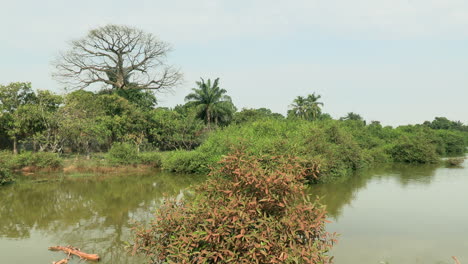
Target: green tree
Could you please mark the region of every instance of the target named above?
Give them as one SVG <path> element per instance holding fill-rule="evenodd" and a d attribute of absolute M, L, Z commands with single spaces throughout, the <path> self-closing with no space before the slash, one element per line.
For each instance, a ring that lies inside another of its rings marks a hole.
<path fill-rule="evenodd" d="M 88 156 L 93 149 L 98 149 L 100 145 L 104 144 L 109 142 L 109 137 L 112 135 L 110 130 L 103 121 L 105 117 L 105 112 L 94 93 L 80 90 L 68 94 L 65 98 L 65 106 L 59 110 L 62 117 L 60 128 L 60 134 L 64 139 L 67 145 L 71 147 L 72 150 L 84 153 Z"/>
<path fill-rule="evenodd" d="M 358 114 L 353 112 L 348 112 L 346 116 L 340 118 L 341 121 L 356 121 L 362 123 L 364 125 L 366 125 L 366 121 Z"/>
<path fill-rule="evenodd" d="M 115 94 L 126 99 L 133 104 L 139 108 L 145 110 L 150 110 L 154 108 L 157 104 L 157 100 L 155 95 L 152 91 L 148 90 L 136 89 L 116 89 L 118 90 L 111 89 L 106 89 L 101 91 L 100 90 L 100 94 Z"/>
<path fill-rule="evenodd" d="M 199 119 L 194 111 L 190 111 L 190 109 L 185 110 L 186 108 L 182 111 L 179 106 L 177 110 L 173 110 L 161 108 L 156 109 L 151 112 L 149 121 L 151 124 L 150 135 L 154 145 L 158 147 L 161 150 L 172 150 L 181 149 L 190 150 L 198 146 L 201 142 L 201 135 L 203 134 L 204 126 L 203 121 Z"/>
<path fill-rule="evenodd" d="M 20 106 L 17 111 L 17 115 L 19 116 L 18 121 L 23 129 L 26 137 L 24 141 L 33 143 L 34 150 L 44 151 L 61 152 L 63 145 L 63 141 L 59 134 L 59 129 L 61 118 L 58 112 L 59 108 L 63 102 L 63 97 L 46 90 L 41 90 L 37 92 L 34 104 L 28 104 Z"/>
<path fill-rule="evenodd" d="M 293 104 L 290 105 L 291 109 L 287 112 L 289 117 L 296 117 L 307 120 L 316 120 L 320 117 L 321 113 L 321 108 L 324 104 L 318 101 L 321 97 L 321 96 L 314 93 L 307 96 L 308 97 L 299 96 L 294 99 Z"/>
<path fill-rule="evenodd" d="M 18 141 L 21 137 L 24 131 L 24 127 L 22 125 L 24 116 L 18 114 L 18 109 L 25 105 L 33 103 L 36 97 L 31 87 L 31 83 L 27 82 L 18 82 L 14 83 L 11 83 L 5 86 L 0 84 L 0 125 L 13 142 L 13 153 L 18 154 Z"/>
<path fill-rule="evenodd" d="M 233 122 L 237 124 L 239 124 L 253 121 L 271 118 L 276 119 L 284 119 L 284 116 L 278 113 L 274 113 L 269 109 L 265 108 L 253 109 L 249 109 L 245 108 L 240 111 L 241 112 L 236 112 L 233 117 Z"/>
<path fill-rule="evenodd" d="M 188 100 L 187 107 L 194 107 L 198 113 L 199 117 L 203 119 L 210 130 L 212 121 L 217 125 L 220 123 L 226 123 L 230 121 L 236 109 L 232 102 L 231 98 L 227 95 L 226 96 L 227 91 L 219 87 L 219 77 L 212 83 L 209 78 L 206 82 L 202 77 L 201 80 L 196 82 L 198 88 L 193 88 L 191 93 L 185 97 L 186 102 Z"/>

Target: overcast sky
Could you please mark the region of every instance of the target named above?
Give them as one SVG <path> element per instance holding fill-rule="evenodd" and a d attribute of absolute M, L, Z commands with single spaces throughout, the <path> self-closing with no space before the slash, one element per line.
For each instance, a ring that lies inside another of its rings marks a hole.
<path fill-rule="evenodd" d="M 158 94 L 161 106 L 173 106 L 184 102 L 184 98 L 199 78 L 220 78 L 221 87 L 227 89 L 238 109 L 266 107 L 284 114 L 295 97 L 315 92 L 321 95 L 325 111 L 338 118 L 351 111 L 361 114 L 366 120 L 379 120 L 388 125 L 419 123 L 437 116 L 442 116 L 468 123 L 468 1 L 462 0 L 231 0 L 142 1 L 92 0 L 69 1 L 65 0 L 18 0 L 12 1 L 0 0 L 0 84 L 18 81 L 30 81 L 35 89 L 50 89 L 61 93 L 62 87 L 51 78 L 51 62 L 60 50 L 66 50 L 67 42 L 85 36 L 90 29 L 112 23 L 133 26 L 155 34 L 162 40 L 171 43 L 174 49 L 169 55 L 169 62 L 181 68 L 185 82 L 171 93 Z"/>

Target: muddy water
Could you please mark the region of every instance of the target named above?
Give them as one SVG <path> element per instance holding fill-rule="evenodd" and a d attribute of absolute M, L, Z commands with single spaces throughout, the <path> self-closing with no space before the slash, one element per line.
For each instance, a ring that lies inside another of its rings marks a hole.
<path fill-rule="evenodd" d="M 34 182 L 25 180 L 0 188 L 0 263 L 18 264 L 33 263 L 51 263 L 64 257 L 64 254 L 57 252 L 48 252 L 47 247 L 55 245 L 73 245 L 88 253 L 99 253 L 102 257 L 102 263 L 142 263 L 141 258 L 130 257 L 126 252 L 125 246 L 130 237 L 130 229 L 133 221 L 150 219 L 151 213 L 159 205 L 164 194 L 175 195 L 182 195 L 183 189 L 194 183 L 201 181 L 203 177 L 164 174 L 155 172 L 148 175 L 96 176 L 63 180 L 54 176 L 44 177 L 46 181 Z M 77 259 L 70 263 L 79 263 Z"/>
<path fill-rule="evenodd" d="M 327 226 L 328 231 L 340 233 L 339 242 L 332 252 L 336 264 L 368 264 L 391 263 L 400 264 L 431 263 L 453 263 L 450 257 L 456 255 L 463 263 L 468 262 L 468 164 L 466 161 L 463 168 L 445 168 L 430 166 L 391 165 L 368 171 L 362 171 L 340 183 L 311 186 L 311 194 L 324 196 L 323 201 L 327 206 L 333 223 Z M 16 264 L 31 263 L 49 263 L 61 259 L 65 254 L 46 250 L 51 245 L 72 245 L 90 253 L 99 253 L 103 259 L 102 263 L 144 263 L 142 257 L 130 257 L 125 250 L 133 221 L 151 219 L 151 213 L 160 203 L 164 193 L 174 196 L 182 195 L 184 189 L 190 185 L 203 181 L 203 177 L 168 174 L 156 172 L 144 175 L 100 176 L 66 179 L 55 176 L 44 177 L 46 181 L 19 180 L 16 184 L 0 187 L 0 263 Z M 76 259 L 70 263 L 79 263 Z"/>
<path fill-rule="evenodd" d="M 327 226 L 328 231 L 340 233 L 339 241 L 332 253 L 335 257 L 335 264 L 371 264 L 384 263 L 407 264 L 424 263 L 428 264 L 443 263 L 454 263 L 450 256 L 457 256 L 462 263 L 468 263 L 468 162 L 465 161 L 464 168 L 444 168 L 433 166 L 394 165 L 359 173 L 344 182 L 313 187 L 312 193 L 325 196 L 323 201 L 328 207 L 333 223 Z"/>

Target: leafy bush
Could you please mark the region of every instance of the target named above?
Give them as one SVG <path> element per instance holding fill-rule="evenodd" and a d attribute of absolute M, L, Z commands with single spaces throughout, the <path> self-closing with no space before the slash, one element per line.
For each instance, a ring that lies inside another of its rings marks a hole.
<path fill-rule="evenodd" d="M 442 130 L 438 130 L 436 133 L 437 136 L 441 145 L 442 152 L 439 154 L 444 155 L 453 155 L 462 154 L 464 153 L 466 148 L 466 144 L 463 133 L 462 132 L 454 131 Z"/>
<path fill-rule="evenodd" d="M 144 152 L 139 154 L 139 158 L 141 163 L 149 165 L 156 167 L 161 167 L 162 163 L 162 156 L 160 152 Z"/>
<path fill-rule="evenodd" d="M 180 173 L 191 173 L 202 174 L 210 172 L 209 166 L 216 164 L 217 159 L 202 152 L 198 151 L 180 151 L 174 151 L 167 154 L 164 158 L 162 162 L 162 169 L 170 171 Z"/>
<path fill-rule="evenodd" d="M 213 172 L 209 181 L 197 188 L 198 195 L 191 200 L 179 201 L 169 199 L 157 211 L 155 220 L 149 229 L 141 226 L 137 228 L 134 250 L 151 256 L 150 263 L 320 263 L 325 264 L 332 263 L 332 257 L 327 255 L 336 240 L 325 231 L 326 209 L 317 202 L 310 201 L 304 191 L 303 183 L 306 177 L 316 177 L 318 172 L 316 167 L 307 168 L 296 158 L 264 156 L 257 158 L 239 151 L 224 158 L 219 169 Z"/>
<path fill-rule="evenodd" d="M 0 167 L 0 185 L 2 185 L 12 181 L 13 179 L 10 171 L 4 168 Z"/>
<path fill-rule="evenodd" d="M 393 160 L 400 162 L 417 163 L 437 163 L 439 159 L 436 150 L 436 145 L 431 143 L 429 140 L 422 135 L 404 135 L 399 139 L 389 151 L 391 156 L 392 156 Z"/>
<path fill-rule="evenodd" d="M 45 169 L 57 169 L 62 167 L 63 161 L 57 153 L 43 152 L 24 152 L 17 155 L 11 155 L 11 160 L 10 158 L 9 165 L 10 169 L 19 169 L 27 167 L 41 168 Z"/>
<path fill-rule="evenodd" d="M 135 145 L 128 143 L 123 142 L 125 143 L 116 142 L 118 143 L 114 143 L 108 153 L 108 159 L 111 164 L 118 165 L 130 165 L 139 163 L 140 161 L 137 149 Z"/>

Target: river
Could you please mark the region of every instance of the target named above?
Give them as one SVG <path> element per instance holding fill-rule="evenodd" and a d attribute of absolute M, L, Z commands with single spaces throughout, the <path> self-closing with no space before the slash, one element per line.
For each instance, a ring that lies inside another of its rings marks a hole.
<path fill-rule="evenodd" d="M 340 233 L 339 242 L 332 251 L 336 264 L 406 264 L 424 263 L 431 264 L 452 263 L 450 256 L 457 256 L 463 263 L 468 261 L 468 162 L 464 168 L 448 168 L 432 166 L 398 165 L 394 164 L 377 169 L 361 171 L 343 182 L 311 186 L 310 193 L 323 197 L 322 202 L 326 204 L 332 221 L 327 227 L 328 231 Z M 0 187 L 0 263 L 16 264 L 33 263 L 50 263 L 65 257 L 61 252 L 51 252 L 46 249 L 54 245 L 73 245 L 89 253 L 99 253 L 104 264 L 144 263 L 142 257 L 130 257 L 126 252 L 125 246 L 130 237 L 130 231 L 133 221 L 147 220 L 152 217 L 151 213 L 160 203 L 165 193 L 172 196 L 183 195 L 183 190 L 190 185 L 203 181 L 203 177 L 170 174 L 156 172 L 147 174 L 96 176 L 64 179 L 59 176 L 33 176 L 34 180 L 20 178 L 17 183 Z M 71 263 L 79 263 L 76 259 Z"/>

